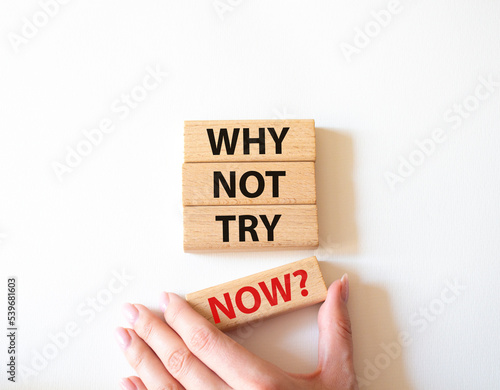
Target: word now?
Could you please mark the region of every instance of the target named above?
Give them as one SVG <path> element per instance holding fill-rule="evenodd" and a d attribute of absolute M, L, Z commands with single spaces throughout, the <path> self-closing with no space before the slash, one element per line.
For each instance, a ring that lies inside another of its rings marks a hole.
<path fill-rule="evenodd" d="M 327 295 L 327 290 L 316 256 L 308 258 L 231 281 L 186 295 L 186 300 L 195 310 L 221 330 L 228 330 L 250 323 L 309 306 L 324 301 Z"/>
<path fill-rule="evenodd" d="M 278 293 L 282 298 L 283 302 L 288 302 L 292 300 L 291 281 L 291 275 L 289 273 L 284 275 L 284 287 L 278 277 L 271 278 L 271 292 L 264 281 L 258 283 L 259 287 L 270 306 L 277 306 L 279 298 Z M 261 307 L 262 299 L 260 292 L 255 287 L 249 286 L 243 286 L 236 292 L 234 300 L 239 311 L 244 314 L 251 314 L 256 312 Z M 221 321 L 218 309 L 229 319 L 235 319 L 237 314 L 234 307 L 230 293 L 227 292 L 223 294 L 225 303 L 220 302 L 216 297 L 212 297 L 208 298 L 208 303 L 210 307 L 215 324 L 221 323 Z M 307 278 L 307 272 L 304 270 L 298 270 L 291 274 L 295 277 L 300 276 L 300 287 L 304 288 Z M 253 298 L 253 305 L 247 306 L 244 302 L 243 295 L 248 292 Z M 304 297 L 308 295 L 308 291 L 304 289 L 300 293 Z"/>

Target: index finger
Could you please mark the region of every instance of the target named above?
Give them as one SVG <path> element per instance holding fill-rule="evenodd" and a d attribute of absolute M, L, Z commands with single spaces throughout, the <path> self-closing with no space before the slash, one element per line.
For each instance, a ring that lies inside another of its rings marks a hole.
<path fill-rule="evenodd" d="M 171 293 L 162 293 L 162 306 L 167 324 L 174 329 L 184 341 L 189 350 L 229 385 L 234 388 L 241 388 L 258 387 L 268 382 L 279 380 L 284 381 L 289 380 L 288 376 L 280 369 L 272 364 L 261 359 L 244 348 L 219 330 L 212 324 L 198 313 L 184 300 L 175 294 Z"/>

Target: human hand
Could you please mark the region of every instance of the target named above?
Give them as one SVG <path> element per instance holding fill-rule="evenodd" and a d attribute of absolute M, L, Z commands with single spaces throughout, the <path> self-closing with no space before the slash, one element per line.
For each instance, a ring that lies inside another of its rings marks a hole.
<path fill-rule="evenodd" d="M 124 305 L 124 314 L 134 329 L 117 328 L 116 333 L 117 340 L 130 364 L 140 376 L 124 378 L 120 383 L 124 390 L 188 389 L 291 389 L 354 390 L 358 388 L 354 371 L 352 337 L 347 305 L 349 286 L 347 274 L 329 286 L 327 298 L 320 308 L 318 317 L 319 333 L 319 362 L 316 370 L 309 374 L 298 374 L 288 373 L 254 355 L 222 332 L 193 310 L 187 302 L 173 293 L 162 293 L 161 306 L 166 322 L 164 322 L 143 305 Z"/>

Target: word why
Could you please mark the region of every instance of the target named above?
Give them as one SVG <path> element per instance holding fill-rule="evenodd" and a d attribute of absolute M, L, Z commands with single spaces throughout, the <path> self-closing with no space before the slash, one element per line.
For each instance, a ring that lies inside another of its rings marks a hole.
<path fill-rule="evenodd" d="M 213 128 L 206 129 L 213 155 L 221 155 L 222 144 L 224 144 L 227 155 L 234 155 L 238 139 L 240 132 L 240 128 L 234 128 L 233 131 L 231 141 L 229 140 L 229 136 L 227 128 L 222 128 L 220 129 L 217 142 L 216 142 Z M 255 143 L 259 145 L 259 154 L 266 154 L 266 137 L 265 128 L 259 128 L 259 137 L 255 138 L 251 138 L 249 128 L 243 128 L 243 154 L 250 154 L 250 144 Z M 267 129 L 275 143 L 275 154 L 282 154 L 282 143 L 289 130 L 289 127 L 283 127 L 279 137 L 273 127 L 268 127 Z"/>
<path fill-rule="evenodd" d="M 284 287 L 278 277 L 271 278 L 271 292 L 264 281 L 257 283 L 270 306 L 277 306 L 279 298 L 278 293 L 282 298 L 283 302 L 288 302 L 292 299 L 291 288 L 291 275 L 288 273 L 283 276 L 284 282 Z M 255 287 L 249 286 L 243 286 L 236 293 L 234 299 L 237 309 L 244 314 L 251 314 L 256 312 L 261 306 L 262 300 L 261 293 Z M 210 307 L 215 324 L 221 323 L 219 311 L 224 314 L 227 318 L 232 319 L 236 318 L 236 312 L 229 292 L 223 294 L 225 303 L 220 302 L 216 297 L 212 297 L 208 298 L 208 303 Z M 300 275 L 300 287 L 305 289 L 305 283 L 307 279 L 307 272 L 304 270 L 299 270 L 291 274 L 295 277 Z M 248 292 L 253 298 L 253 305 L 244 304 L 243 295 Z M 308 291 L 304 289 L 300 292 L 302 296 L 308 296 Z"/>
<path fill-rule="evenodd" d="M 365 25 L 363 29 L 355 28 L 355 35 L 352 44 L 345 42 L 340 42 L 340 48 L 345 58 L 350 63 L 354 54 L 358 54 L 372 42 L 372 39 L 376 38 L 382 31 L 385 28 L 391 24 L 394 15 L 399 14 L 402 10 L 402 6 L 398 0 L 391 0 L 387 6 L 387 10 L 383 9 L 379 11 L 372 11 L 371 13 L 373 20 L 368 21 Z"/>
<path fill-rule="evenodd" d="M 240 215 L 238 220 L 239 234 L 239 242 L 246 242 L 246 232 L 250 233 L 253 242 L 259 241 L 258 232 L 254 229 L 258 226 L 258 221 L 257 217 L 250 215 Z M 270 224 L 266 215 L 259 215 L 259 216 L 267 231 L 267 241 L 271 242 L 274 241 L 274 230 L 281 217 L 281 214 L 276 214 Z M 215 216 L 215 221 L 221 221 L 223 230 L 222 234 L 223 238 L 223 242 L 229 242 L 229 221 L 236 221 L 236 215 L 225 215 L 223 216 Z M 250 220 L 250 225 L 245 224 Z"/>

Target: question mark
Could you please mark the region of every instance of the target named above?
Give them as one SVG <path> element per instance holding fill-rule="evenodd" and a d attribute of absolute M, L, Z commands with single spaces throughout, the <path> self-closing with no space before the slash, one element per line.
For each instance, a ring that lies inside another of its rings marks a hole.
<path fill-rule="evenodd" d="M 305 289 L 306 282 L 308 275 L 306 271 L 304 270 L 298 270 L 293 273 L 294 278 L 295 277 L 299 275 L 300 275 L 301 279 L 300 284 L 300 288 L 304 289 L 301 292 L 302 296 L 304 296 L 304 297 L 308 295 L 308 290 Z"/>

